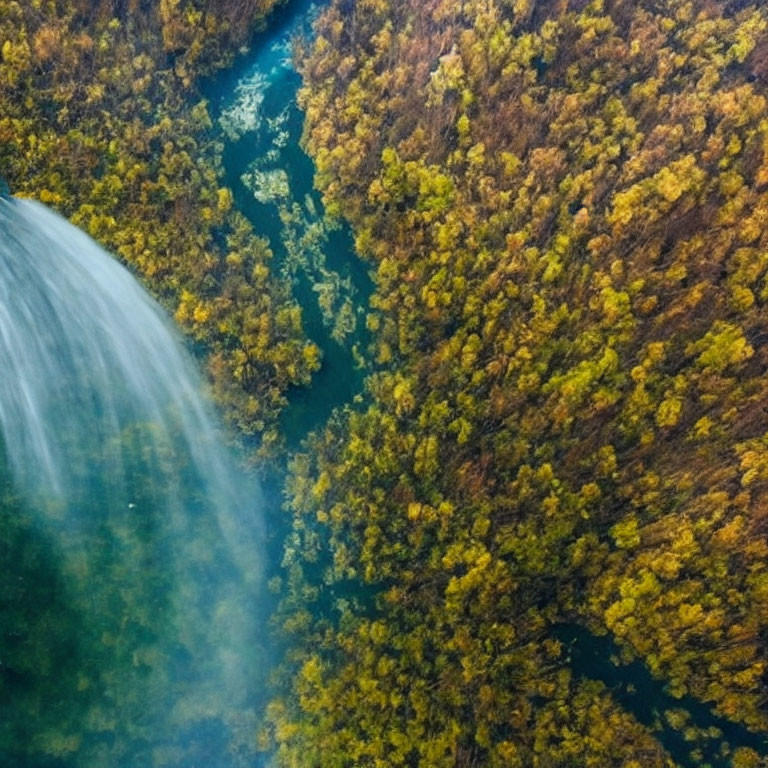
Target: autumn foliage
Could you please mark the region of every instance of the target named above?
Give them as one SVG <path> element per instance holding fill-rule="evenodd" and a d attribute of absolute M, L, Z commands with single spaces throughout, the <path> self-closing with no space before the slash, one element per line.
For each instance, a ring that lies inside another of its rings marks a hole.
<path fill-rule="evenodd" d="M 760 3 L 706 0 L 513 0 L 335 0 L 317 23 L 318 37 L 303 59 L 306 144 L 317 162 L 317 181 L 330 211 L 351 220 L 359 253 L 375 268 L 377 286 L 368 320 L 379 370 L 370 380 L 371 407 L 340 415 L 295 459 L 288 497 L 295 528 L 285 550 L 290 572 L 281 621 L 296 643 L 284 673 L 285 695 L 272 706 L 273 735 L 284 766 L 662 766 L 672 762 L 645 729 L 613 704 L 607 691 L 572 678 L 565 649 L 548 634 L 553 623 L 576 622 L 617 639 L 625 659 L 640 659 L 673 695 L 689 694 L 752 730 L 768 731 L 768 347 L 768 87 L 767 10 Z M 745 749 L 733 755 L 733 765 L 757 765 L 757 755 Z"/>
<path fill-rule="evenodd" d="M 164 303 L 207 358 L 217 397 L 241 431 L 261 437 L 265 448 L 276 443 L 275 421 L 290 386 L 306 383 L 317 364 L 317 349 L 304 339 L 300 312 L 286 284 L 272 275 L 269 248 L 234 207 L 232 193 L 224 186 L 220 145 L 208 107 L 195 86 L 199 78 L 233 62 L 233 54 L 273 4 L 272 0 L 218 0 L 206 3 L 187 0 L 123 0 L 59 3 L 48 0 L 32 3 L 1 0 L 0 9 L 0 171 L 16 194 L 34 197 L 58 209 L 121 258 Z"/>

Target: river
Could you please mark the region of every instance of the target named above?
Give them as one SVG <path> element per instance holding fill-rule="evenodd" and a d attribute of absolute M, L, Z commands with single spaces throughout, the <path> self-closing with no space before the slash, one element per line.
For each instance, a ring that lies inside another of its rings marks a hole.
<path fill-rule="evenodd" d="M 295 100 L 301 80 L 292 63 L 291 41 L 298 34 L 311 34 L 311 22 L 320 7 L 309 0 L 295 0 L 277 9 L 266 31 L 255 40 L 250 54 L 239 59 L 233 68 L 204 86 L 203 91 L 210 102 L 225 144 L 223 157 L 227 183 L 233 191 L 236 205 L 249 218 L 258 234 L 268 240 L 274 256 L 273 268 L 292 281 L 295 297 L 301 306 L 305 332 L 323 351 L 322 367 L 313 377 L 312 386 L 293 388 L 279 428 L 289 448 L 295 449 L 308 432 L 324 424 L 334 409 L 352 401 L 362 393 L 365 371 L 361 363 L 368 338 L 365 326 L 365 308 L 374 288 L 366 266 L 355 256 L 353 239 L 347 224 L 326 218 L 320 196 L 313 187 L 314 164 L 300 146 L 304 118 Z"/>
<path fill-rule="evenodd" d="M 302 308 L 305 330 L 323 351 L 323 362 L 310 387 L 292 391 L 280 425 L 290 449 L 295 449 L 309 432 L 322 425 L 336 408 L 361 402 L 366 368 L 359 363 L 367 342 L 363 317 L 373 286 L 365 266 L 356 256 L 352 237 L 346 225 L 326 221 L 319 196 L 313 188 L 314 164 L 300 147 L 303 118 L 295 99 L 302 80 L 292 64 L 290 42 L 293 35 L 311 35 L 311 22 L 319 7 L 308 0 L 295 0 L 281 7 L 273 16 L 267 30 L 256 38 L 249 54 L 241 58 L 232 69 L 205 87 L 225 143 L 224 159 L 227 182 L 233 190 L 236 202 L 260 235 L 267 237 L 276 258 L 275 267 L 293 280 L 294 294 Z M 640 661 L 624 666 L 615 661 L 620 651 L 611 638 L 595 636 L 577 623 L 554 626 L 552 634 L 564 644 L 573 675 L 602 681 L 617 701 L 653 731 L 679 766 L 725 768 L 731 763 L 722 746 L 749 747 L 768 756 L 767 738 L 715 715 L 706 705 L 689 697 L 677 700 L 666 692 L 664 682 L 653 678 Z M 356 325 L 344 335 L 336 334 L 317 299 L 324 294 L 320 283 L 334 283 L 339 290 L 333 297 L 336 311 L 345 303 L 352 307 Z M 688 724 L 700 732 L 692 742 L 669 724 L 663 713 L 683 709 Z M 272 537 L 273 568 L 277 568 L 283 526 L 277 525 L 280 535 Z M 270 495 L 274 505 L 280 495 L 275 487 Z M 269 516 L 276 524 L 280 516 L 274 509 Z M 296 254 L 296 249 L 307 248 L 309 255 Z"/>

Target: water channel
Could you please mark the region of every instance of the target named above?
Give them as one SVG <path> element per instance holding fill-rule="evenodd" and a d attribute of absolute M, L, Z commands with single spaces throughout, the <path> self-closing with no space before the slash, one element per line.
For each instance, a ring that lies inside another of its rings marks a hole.
<path fill-rule="evenodd" d="M 281 424 L 289 447 L 296 448 L 304 436 L 324 423 L 335 408 L 361 401 L 365 371 L 358 361 L 368 339 L 363 326 L 364 312 L 373 287 L 369 275 L 355 253 L 353 240 L 345 224 L 329 230 L 318 194 L 313 188 L 314 165 L 300 147 L 303 118 L 295 99 L 302 80 L 292 64 L 291 37 L 311 35 L 311 21 L 320 9 L 311 0 L 292 0 L 276 12 L 267 31 L 258 38 L 251 52 L 206 90 L 222 130 L 227 181 L 235 193 L 236 202 L 260 234 L 269 239 L 279 269 L 292 276 L 295 296 L 301 305 L 307 334 L 324 351 L 323 366 L 310 387 L 293 392 Z M 652 730 L 676 762 L 687 768 L 710 765 L 714 768 L 727 768 L 730 764 L 727 747 L 748 747 L 768 756 L 768 738 L 713 714 L 705 704 L 689 697 L 678 700 L 667 693 L 663 681 L 655 680 L 641 662 L 625 665 L 618 663 L 619 650 L 610 637 L 596 636 L 578 624 L 559 624 L 552 632 L 567 649 L 569 663 L 576 676 L 603 681 L 617 701 Z M 321 266 L 334 274 L 353 305 L 358 326 L 343 339 L 335 338 L 318 304 L 318 270 L 296 268 L 291 260 L 296 243 L 322 249 Z M 664 713 L 682 711 L 689 727 L 687 741 L 682 732 L 672 727 Z"/>
<path fill-rule="evenodd" d="M 39 365 L 56 364 L 43 378 L 52 385 L 37 392 L 41 405 L 28 411 L 12 386 L 3 396 L 6 440 L 14 434 L 27 453 L 7 452 L 23 485 L 41 475 L 28 469 L 50 459 L 50 486 L 33 488 L 26 503 L 0 481 L 0 521 L 6 534 L 0 553 L 8 577 L 0 590 L 0 687 L 0 764 L 6 768 L 82 768 L 204 765 L 208 768 L 255 768 L 260 765 L 254 743 L 269 663 L 265 607 L 257 596 L 261 577 L 278 572 L 287 518 L 281 510 L 283 470 L 276 470 L 263 487 L 264 536 L 258 516 L 240 517 L 256 494 L 244 479 L 233 479 L 206 403 L 197 401 L 195 373 L 160 310 L 99 247 L 45 210 L 0 200 L 6 212 L 0 230 L 18 241 L 2 258 L 22 284 L 5 297 L 8 306 L 30 289 L 39 312 L 11 312 L 4 324 L 12 367 L 25 340 L 47 338 L 38 324 L 43 305 L 56 320 L 57 349 L 71 349 L 71 355 L 55 358 L 41 344 Z M 341 407 L 364 407 L 367 335 L 364 317 L 373 286 L 367 267 L 357 258 L 350 228 L 327 217 L 313 184 L 314 166 L 300 146 L 303 118 L 296 99 L 301 80 L 292 63 L 291 41 L 297 34 L 309 35 L 318 6 L 307 0 L 292 0 L 277 10 L 234 67 L 203 86 L 223 140 L 226 178 L 239 208 L 272 246 L 275 270 L 291 282 L 307 335 L 322 349 L 322 365 L 309 387 L 292 390 L 280 426 L 290 451 Z M 572 623 L 553 627 L 575 676 L 602 681 L 617 702 L 653 731 L 679 766 L 725 768 L 731 763 L 723 743 L 768 755 L 767 738 L 717 716 L 699 700 L 673 698 L 640 662 L 620 664 L 615 643 Z M 154 376 L 116 403 L 109 398 L 123 386 L 109 378 L 110 361 L 126 343 L 152 348 L 129 355 L 157 359 L 156 372 L 123 371 L 121 382 L 143 372 Z M 90 324 L 80 330 L 83 287 L 70 279 L 82 253 L 90 256 L 85 276 L 109 275 L 91 290 L 109 298 L 105 306 L 90 301 Z M 63 248 L 71 268 L 51 283 L 24 270 Z M 115 457 L 107 471 L 86 460 L 63 467 L 60 456 L 81 454 L 84 444 L 93 455 Z M 108 334 L 113 317 L 107 309 L 129 296 L 126 316 L 146 318 L 143 326 L 126 321 Z M 67 419 L 86 411 L 99 428 L 83 431 Z M 57 483 L 71 482 L 86 493 L 70 492 L 62 503 Z M 680 710 L 687 729 L 674 729 L 666 712 Z M 203 433 L 214 455 L 197 455 L 195 446 Z M 27 389 L 39 387 L 40 376 L 31 370 Z M 188 466 L 173 466 L 172 454 L 184 454 Z M 171 392 L 187 392 L 186 402 L 172 402 Z M 42 423 L 40 441 L 29 430 Z M 78 445 L 59 445 L 63 435 Z M 93 378 L 103 365 L 104 381 Z"/>

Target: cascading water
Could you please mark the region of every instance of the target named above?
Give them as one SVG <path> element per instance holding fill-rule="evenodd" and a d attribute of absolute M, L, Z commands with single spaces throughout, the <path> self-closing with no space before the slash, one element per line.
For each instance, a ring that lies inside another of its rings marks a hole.
<path fill-rule="evenodd" d="M 254 764 L 255 711 L 264 663 L 258 610 L 262 539 L 255 492 L 239 471 L 219 436 L 193 365 L 164 314 L 126 270 L 83 233 L 36 202 L 2 199 L 0 203 L 0 430 L 4 459 L 0 459 L 0 569 L 0 762 L 3 766 L 223 767 Z"/>

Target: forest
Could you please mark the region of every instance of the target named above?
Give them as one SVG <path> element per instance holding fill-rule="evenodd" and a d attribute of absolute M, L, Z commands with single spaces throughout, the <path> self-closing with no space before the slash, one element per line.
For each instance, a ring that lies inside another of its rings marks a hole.
<path fill-rule="evenodd" d="M 268 583 L 277 600 L 271 624 L 281 651 L 256 739 L 282 768 L 667 768 L 695 766 L 759 768 L 768 762 L 768 446 L 768 7 L 751 0 L 331 0 L 321 7 L 312 36 L 294 41 L 306 149 L 328 219 L 352 228 L 355 250 L 375 281 L 365 318 L 369 337 L 364 398 L 340 408 L 295 450 L 287 449 L 278 418 L 323 365 L 323 350 L 309 338 L 290 282 L 274 269 L 268 242 L 239 209 L 223 179 L 222 142 L 200 88 L 204 79 L 231 66 L 256 29 L 268 24 L 271 0 L 0 0 L 0 172 L 14 193 L 50 204 L 119 257 L 174 316 L 204 366 L 217 404 L 256 467 L 285 466 L 280 573 Z M 663 708 L 645 723 L 603 681 L 576 673 L 564 625 L 612 639 L 616 666 L 641 664 L 681 708 Z M 765 750 L 728 742 L 717 728 L 699 728 L 685 711 L 688 700 L 764 739 Z M 678 733 L 685 748 L 670 751 L 660 732 Z"/>
<path fill-rule="evenodd" d="M 0 172 L 15 194 L 32 196 L 60 211 L 131 266 L 203 351 L 217 396 L 231 422 L 245 435 L 259 434 L 265 453 L 279 440 L 274 427 L 288 387 L 305 383 L 318 364 L 319 351 L 303 337 L 299 308 L 284 285 L 271 274 L 269 248 L 233 204 L 231 192 L 223 183 L 220 142 L 198 85 L 202 77 L 229 65 L 252 29 L 262 23 L 274 0 L 153 1 L 139 0 L 24 1 L 2 0 L 0 7 Z"/>
<path fill-rule="evenodd" d="M 302 62 L 305 138 L 327 206 L 353 223 L 358 254 L 376 270 L 369 320 L 377 369 L 368 382 L 372 403 L 365 411 L 339 414 L 292 461 L 287 500 L 295 522 L 286 548 L 287 584 L 281 626 L 295 638 L 285 671 L 290 687 L 271 709 L 274 736 L 285 765 L 361 765 L 480 766 L 667 766 L 671 757 L 600 686 L 574 678 L 552 626 L 571 621 L 616 639 L 624 661 L 640 659 L 674 696 L 690 695 L 754 730 L 768 730 L 766 446 L 766 191 L 768 164 L 766 9 L 755 3 L 663 0 L 571 2 L 382 0 L 331 3 Z M 733 766 L 758 765 L 758 753 L 744 748 L 731 756 Z"/>

